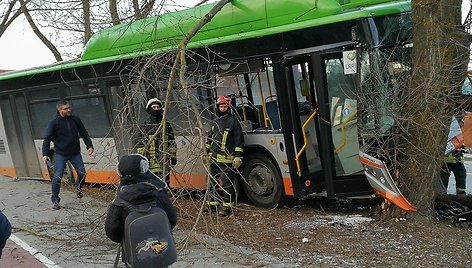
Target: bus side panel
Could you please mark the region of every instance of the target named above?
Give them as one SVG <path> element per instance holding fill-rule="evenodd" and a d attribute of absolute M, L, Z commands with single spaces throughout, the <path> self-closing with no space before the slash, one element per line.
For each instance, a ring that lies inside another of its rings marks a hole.
<path fill-rule="evenodd" d="M 278 167 L 280 171 L 282 176 L 282 180 L 284 187 L 284 191 L 286 195 L 294 195 L 291 178 L 288 165 L 283 162 L 287 161 L 286 150 L 283 135 L 282 133 L 270 133 L 266 134 L 256 133 L 246 133 L 244 143 L 245 147 L 262 147 L 266 149 L 272 157 L 271 161 L 275 160 L 274 164 Z"/>
<path fill-rule="evenodd" d="M 113 184 L 117 184 L 119 181 L 119 177 L 116 171 L 116 166 L 118 159 L 116 151 L 115 142 L 114 138 L 93 138 L 92 142 L 94 146 L 94 153 L 91 157 L 87 154 L 87 150 L 82 140 L 80 141 L 81 147 L 81 152 L 86 171 L 86 183 Z M 51 180 L 45 164 L 42 161 L 42 140 L 35 140 L 35 146 L 37 150 L 37 156 L 41 163 L 41 171 L 44 179 Z"/>
<path fill-rule="evenodd" d="M 4 122 L 3 120 L 2 109 L 0 109 L 0 174 L 15 178 L 17 176 L 16 171 L 14 167 L 12 159 L 9 145 L 8 140 L 6 135 Z"/>
<path fill-rule="evenodd" d="M 201 158 L 202 154 L 201 149 L 202 143 L 201 145 L 200 137 L 196 136 L 175 136 L 177 148 L 177 164 L 174 168 L 173 172 L 171 172 L 170 181 L 170 187 L 174 188 L 197 189 L 206 189 L 207 174 L 210 173 L 206 171 Z"/>

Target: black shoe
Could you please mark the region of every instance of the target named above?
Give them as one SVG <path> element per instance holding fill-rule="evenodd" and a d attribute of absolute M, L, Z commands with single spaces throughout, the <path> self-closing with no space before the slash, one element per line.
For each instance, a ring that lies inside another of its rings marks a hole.
<path fill-rule="evenodd" d="M 78 198 L 82 198 L 83 197 L 83 193 L 82 189 L 78 189 L 77 187 L 76 192 L 77 199 Z"/>
<path fill-rule="evenodd" d="M 225 217 L 230 215 L 234 212 L 232 212 L 232 208 L 230 207 L 221 207 L 221 208 L 218 212 L 218 216 L 223 217 Z"/>
<path fill-rule="evenodd" d="M 212 212 L 216 212 L 218 209 L 219 208 L 215 205 L 207 205 L 203 208 L 203 212 L 205 213 Z"/>
<path fill-rule="evenodd" d="M 456 195 L 466 195 L 466 191 L 462 190 L 457 190 L 456 193 Z"/>
<path fill-rule="evenodd" d="M 61 209 L 61 207 L 59 203 L 58 202 L 54 202 L 53 205 L 53 207 L 51 207 L 55 210 L 57 210 Z"/>

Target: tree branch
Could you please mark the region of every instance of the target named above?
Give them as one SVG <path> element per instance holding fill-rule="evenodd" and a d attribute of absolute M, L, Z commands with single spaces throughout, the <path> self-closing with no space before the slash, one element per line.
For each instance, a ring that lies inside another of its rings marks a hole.
<path fill-rule="evenodd" d="M 23 14 L 24 14 L 33 31 L 38 37 L 50 50 L 53 54 L 56 60 L 58 61 L 62 61 L 62 59 L 61 55 L 55 46 L 43 35 L 34 22 L 26 6 L 26 2 L 23 0 L 19 0 Z"/>

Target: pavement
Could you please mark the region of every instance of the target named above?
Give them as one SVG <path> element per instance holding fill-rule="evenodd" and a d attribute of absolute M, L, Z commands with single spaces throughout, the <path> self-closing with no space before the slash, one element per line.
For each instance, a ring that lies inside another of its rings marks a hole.
<path fill-rule="evenodd" d="M 0 175 L 0 209 L 9 219 L 14 228 L 0 260 L 0 268 L 21 267 L 33 268 L 38 267 L 58 268 L 63 267 L 113 267 L 117 251 L 117 245 L 106 237 L 103 227 L 108 203 L 86 195 L 81 199 L 76 198 L 74 193 L 69 191 L 62 187 L 60 196 L 62 209 L 53 211 L 50 199 L 50 182 L 35 180 L 16 180 Z M 188 231 L 180 229 L 178 225 L 174 231 L 174 236 L 179 252 L 178 261 L 169 267 L 295 267 L 287 261 L 281 261 L 274 257 L 231 244 L 213 237 L 200 235 L 192 233 L 191 239 L 187 242 Z M 120 259 L 118 267 L 124 267 Z"/>
<path fill-rule="evenodd" d="M 53 210 L 50 200 L 50 182 L 35 180 L 16 180 L 0 175 L 0 209 L 9 219 L 14 229 L 0 260 L 0 268 L 7 268 L 26 267 L 30 268 L 43 267 L 53 268 L 68 267 L 112 267 L 116 257 L 117 245 L 109 240 L 105 235 L 103 226 L 108 204 L 98 199 L 87 196 L 81 199 L 77 199 L 74 193 L 66 190 L 63 186 L 61 190 L 61 204 L 63 208 L 59 210 Z M 272 256 L 234 245 L 224 241 L 208 236 L 198 235 L 193 233 L 189 243 L 184 242 L 189 232 L 181 229 L 177 226 L 173 233 L 177 246 L 180 250 L 178 260 L 172 267 L 296 267 L 288 260 L 282 261 Z M 467 193 L 472 195 L 472 155 L 468 154 L 465 163 L 467 171 Z M 448 189 L 448 193 L 455 194 L 455 179 L 451 173 Z M 124 267 L 120 260 L 118 267 Z"/>

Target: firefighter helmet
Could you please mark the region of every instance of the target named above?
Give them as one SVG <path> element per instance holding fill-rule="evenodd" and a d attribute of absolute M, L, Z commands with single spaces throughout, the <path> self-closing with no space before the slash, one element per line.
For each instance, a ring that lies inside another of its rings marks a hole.
<path fill-rule="evenodd" d="M 225 104 L 230 105 L 231 103 L 231 99 L 230 97 L 226 95 L 224 95 L 220 96 L 217 100 L 216 105 Z"/>
<path fill-rule="evenodd" d="M 157 98 L 152 98 L 147 102 L 146 106 L 146 110 L 148 113 L 150 109 L 152 104 L 155 103 L 159 104 L 161 107 L 162 109 L 162 102 Z"/>

